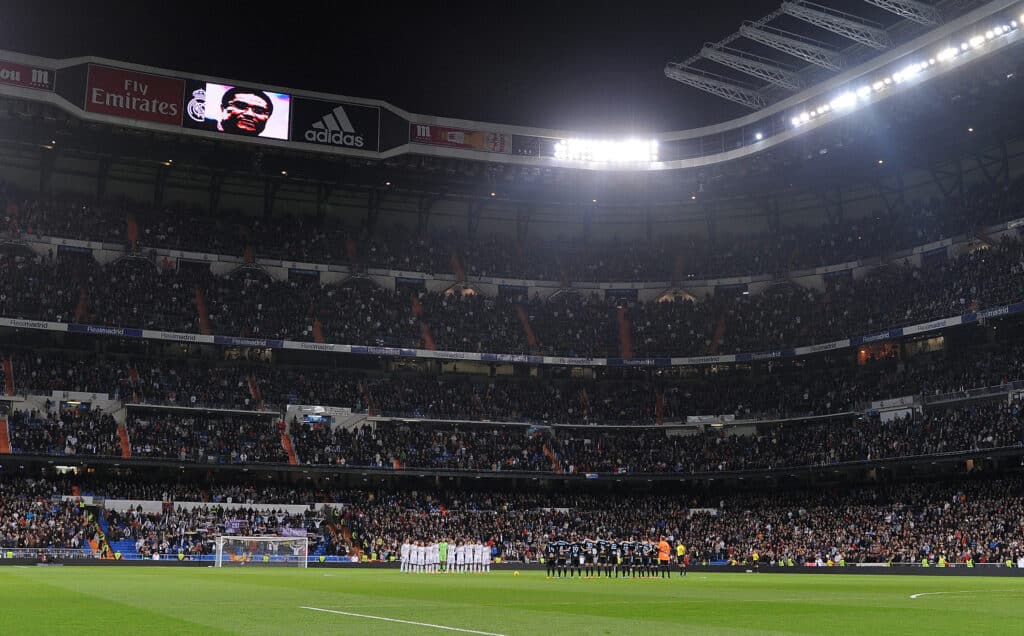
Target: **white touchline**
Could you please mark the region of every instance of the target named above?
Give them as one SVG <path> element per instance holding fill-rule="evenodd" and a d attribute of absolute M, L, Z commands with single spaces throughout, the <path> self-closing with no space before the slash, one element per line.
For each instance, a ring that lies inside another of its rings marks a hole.
<path fill-rule="evenodd" d="M 500 634 L 454 627 L 397 619 L 349 612 L 304 606 L 299 608 L 315 611 L 355 617 L 399 623 L 451 631 L 481 635 L 482 636 L 505 636 Z"/>

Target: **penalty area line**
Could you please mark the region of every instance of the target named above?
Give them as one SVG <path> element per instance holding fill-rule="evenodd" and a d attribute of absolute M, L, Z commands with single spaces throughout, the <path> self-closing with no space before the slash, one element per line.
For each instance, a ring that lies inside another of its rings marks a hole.
<path fill-rule="evenodd" d="M 397 619 L 328 609 L 304 606 L 300 606 L 301 609 L 354 617 L 397 623 L 412 625 L 456 632 L 474 634 L 482 636 L 505 636 L 500 634 L 474 630 L 441 625 Z"/>
<path fill-rule="evenodd" d="M 998 590 L 988 590 L 980 591 L 982 590 L 959 591 L 943 591 L 919 593 L 910 595 L 910 599 L 916 599 L 925 596 L 955 594 L 970 594 L 993 593 L 1013 592 L 1017 590 L 1005 589 L 1000 589 Z"/>

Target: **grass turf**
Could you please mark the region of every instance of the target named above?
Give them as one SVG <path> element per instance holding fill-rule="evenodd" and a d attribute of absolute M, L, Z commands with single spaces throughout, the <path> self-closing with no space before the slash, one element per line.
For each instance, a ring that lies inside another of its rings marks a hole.
<path fill-rule="evenodd" d="M 470 633 L 308 610 L 304 606 L 504 635 L 693 634 L 910 634 L 1021 633 L 1024 623 L 1024 578 L 692 573 L 683 580 L 547 580 L 542 572 L 441 575 L 408 575 L 389 570 L 78 567 L 0 567 L 0 634 L 197 634 L 303 634 L 380 634 L 397 635 Z M 911 599 L 912 593 L 942 593 Z"/>

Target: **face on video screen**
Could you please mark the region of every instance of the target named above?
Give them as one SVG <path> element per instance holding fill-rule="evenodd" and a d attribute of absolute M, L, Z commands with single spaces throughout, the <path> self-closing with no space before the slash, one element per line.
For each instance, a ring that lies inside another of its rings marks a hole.
<path fill-rule="evenodd" d="M 270 92 L 250 87 L 236 87 L 211 83 L 197 83 L 186 96 L 188 102 L 185 109 L 188 116 L 185 120 L 186 127 L 243 136 L 288 139 L 290 108 L 290 95 Z"/>

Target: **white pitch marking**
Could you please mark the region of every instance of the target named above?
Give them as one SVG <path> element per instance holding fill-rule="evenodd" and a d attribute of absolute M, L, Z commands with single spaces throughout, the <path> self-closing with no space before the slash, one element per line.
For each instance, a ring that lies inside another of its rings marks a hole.
<path fill-rule="evenodd" d="M 493 633 L 433 624 L 382 617 L 327 609 L 303 606 L 299 608 L 315 611 L 355 617 L 419 626 L 443 630 L 474 634 L 482 636 L 503 636 L 505 635 Z"/>
<path fill-rule="evenodd" d="M 916 599 L 923 596 L 936 595 L 950 594 L 967 593 L 977 593 L 977 591 L 942 591 L 938 592 L 930 592 L 914 594 L 910 595 L 910 599 Z"/>

